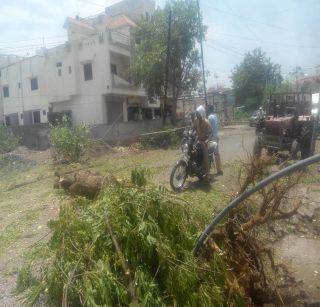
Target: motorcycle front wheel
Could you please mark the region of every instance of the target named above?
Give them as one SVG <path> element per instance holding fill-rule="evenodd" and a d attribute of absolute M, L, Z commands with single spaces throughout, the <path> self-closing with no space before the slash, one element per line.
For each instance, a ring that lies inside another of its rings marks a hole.
<path fill-rule="evenodd" d="M 170 185 L 173 190 L 177 192 L 182 190 L 183 187 L 186 179 L 187 177 L 187 166 L 185 161 L 181 160 L 174 166 L 174 167 L 171 173 L 170 180 Z"/>

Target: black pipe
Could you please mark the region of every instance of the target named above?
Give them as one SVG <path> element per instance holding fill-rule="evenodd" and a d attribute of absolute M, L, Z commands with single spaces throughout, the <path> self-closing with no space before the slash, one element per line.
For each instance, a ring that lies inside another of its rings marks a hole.
<path fill-rule="evenodd" d="M 218 223 L 234 208 L 241 204 L 245 199 L 274 181 L 290 174 L 314 163 L 320 162 L 320 154 L 318 154 L 298 162 L 283 169 L 278 172 L 273 174 L 259 182 L 259 183 L 252 188 L 244 192 L 236 198 L 216 216 L 206 228 L 197 241 L 194 248 L 193 253 L 196 256 L 198 256 L 202 245 L 208 237 Z"/>

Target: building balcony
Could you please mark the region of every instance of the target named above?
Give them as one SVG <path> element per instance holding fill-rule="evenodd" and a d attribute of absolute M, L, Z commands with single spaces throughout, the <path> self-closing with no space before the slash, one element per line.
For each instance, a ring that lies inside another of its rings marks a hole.
<path fill-rule="evenodd" d="M 112 74 L 112 84 L 113 92 L 126 93 L 130 93 L 135 95 L 144 96 L 145 96 L 145 91 L 143 87 L 142 86 L 138 86 L 132 83 L 128 78 L 124 78 L 123 76 L 119 76 L 115 74 Z"/>
<path fill-rule="evenodd" d="M 57 103 L 69 101 L 73 98 L 72 97 L 71 95 L 54 95 L 56 96 L 52 95 L 54 96 L 49 96 L 48 98 L 48 102 L 51 103 Z"/>
<path fill-rule="evenodd" d="M 130 36 L 128 36 L 117 31 L 111 31 L 109 34 L 109 38 L 110 44 L 121 48 L 126 50 L 130 52 L 131 48 Z"/>

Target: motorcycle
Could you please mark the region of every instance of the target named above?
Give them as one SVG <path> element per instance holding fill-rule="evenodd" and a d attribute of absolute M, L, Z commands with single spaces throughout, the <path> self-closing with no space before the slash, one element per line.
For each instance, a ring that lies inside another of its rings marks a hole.
<path fill-rule="evenodd" d="M 181 191 L 183 187 L 188 176 L 191 177 L 198 177 L 200 181 L 204 178 L 205 174 L 202 164 L 203 159 L 203 155 L 200 143 L 198 140 L 196 132 L 192 129 L 187 129 L 189 130 L 184 131 L 182 141 L 181 148 L 183 155 L 176 163 L 172 170 L 170 177 L 170 184 L 171 188 L 175 191 Z M 217 142 L 213 141 L 208 141 L 209 165 L 210 169 L 214 160 L 214 154 L 217 147 Z"/>

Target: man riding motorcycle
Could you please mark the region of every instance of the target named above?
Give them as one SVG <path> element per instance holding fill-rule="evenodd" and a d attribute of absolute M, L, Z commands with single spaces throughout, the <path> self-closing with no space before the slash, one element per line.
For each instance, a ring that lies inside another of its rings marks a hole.
<path fill-rule="evenodd" d="M 209 181 L 209 173 L 210 169 L 209 162 L 208 143 L 212 137 L 213 132 L 210 124 L 206 118 L 205 117 L 205 112 L 204 108 L 201 106 L 199 107 L 198 107 L 196 111 L 194 123 L 194 127 L 196 131 L 201 148 L 203 155 L 203 169 L 205 173 L 204 179 Z"/>

